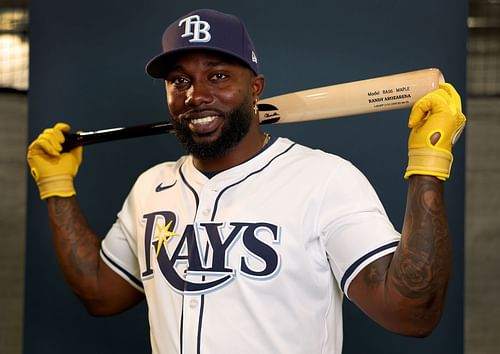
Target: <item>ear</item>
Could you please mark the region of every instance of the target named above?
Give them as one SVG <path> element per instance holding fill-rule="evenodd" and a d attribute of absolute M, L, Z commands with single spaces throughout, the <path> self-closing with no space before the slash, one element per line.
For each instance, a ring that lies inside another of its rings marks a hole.
<path fill-rule="evenodd" d="M 259 75 L 253 77 L 252 80 L 252 93 L 254 101 L 258 101 L 259 97 L 261 96 L 264 90 L 265 83 L 265 79 L 263 75 L 259 73 Z"/>

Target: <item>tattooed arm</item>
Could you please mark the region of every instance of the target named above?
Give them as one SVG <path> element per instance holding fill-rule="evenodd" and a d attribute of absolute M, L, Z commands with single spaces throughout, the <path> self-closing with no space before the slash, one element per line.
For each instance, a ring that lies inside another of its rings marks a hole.
<path fill-rule="evenodd" d="M 368 265 L 358 274 L 349 287 L 349 296 L 368 316 L 387 329 L 400 334 L 419 337 L 429 335 L 440 320 L 444 305 L 444 301 L 451 271 L 451 242 L 448 229 L 444 203 L 443 182 L 434 177 L 414 175 L 410 179 L 406 211 L 400 244 L 394 254 L 383 257 Z"/>
<path fill-rule="evenodd" d="M 119 276 L 104 263 L 99 255 L 101 240 L 89 227 L 80 209 L 75 197 L 68 198 L 52 197 L 47 199 L 49 216 L 55 249 L 60 266 L 68 283 L 74 292 L 82 301 L 90 313 L 97 316 L 108 315 L 119 313 L 131 307 L 143 299 L 143 294 L 134 288 Z"/>

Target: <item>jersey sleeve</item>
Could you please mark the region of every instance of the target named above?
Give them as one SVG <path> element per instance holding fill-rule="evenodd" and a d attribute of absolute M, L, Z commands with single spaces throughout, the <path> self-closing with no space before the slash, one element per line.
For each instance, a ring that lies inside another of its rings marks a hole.
<path fill-rule="evenodd" d="M 140 267 L 138 262 L 136 233 L 134 227 L 134 205 L 132 196 L 130 194 L 125 201 L 118 215 L 117 219 L 108 232 L 102 242 L 100 255 L 104 262 L 109 266 L 120 276 L 138 290 L 144 292 L 140 274 Z"/>
<path fill-rule="evenodd" d="M 342 291 L 348 296 L 348 289 L 351 282 L 354 278 L 366 265 L 383 256 L 394 252 L 399 243 L 400 233 L 395 230 L 386 213 L 374 189 L 364 175 L 349 162 L 345 161 L 337 166 L 326 184 L 319 220 L 320 234 L 323 239 L 331 269 Z"/>

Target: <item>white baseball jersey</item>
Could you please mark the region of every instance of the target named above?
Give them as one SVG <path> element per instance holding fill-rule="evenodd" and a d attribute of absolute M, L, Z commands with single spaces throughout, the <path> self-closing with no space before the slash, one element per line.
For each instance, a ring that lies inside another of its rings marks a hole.
<path fill-rule="evenodd" d="M 264 150 L 243 164 L 219 173 L 210 179 L 194 167 L 192 157 L 186 156 L 174 162 L 157 165 L 140 176 L 126 200 L 116 222 L 103 241 L 101 256 L 117 273 L 145 294 L 147 300 L 153 353 L 213 354 L 342 353 L 342 299 L 354 277 L 367 264 L 384 255 L 394 252 L 401 237 L 390 222 L 375 192 L 364 176 L 351 164 L 337 156 L 302 146 L 283 138 L 277 138 Z"/>

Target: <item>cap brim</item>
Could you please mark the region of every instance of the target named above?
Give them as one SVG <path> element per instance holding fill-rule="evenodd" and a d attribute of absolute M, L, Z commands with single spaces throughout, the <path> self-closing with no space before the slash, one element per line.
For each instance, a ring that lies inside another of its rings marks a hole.
<path fill-rule="evenodd" d="M 146 66 L 146 70 L 147 74 L 155 78 L 163 78 L 165 77 L 169 67 L 168 62 L 171 61 L 171 53 L 163 53 L 158 55 L 149 61 Z"/>
<path fill-rule="evenodd" d="M 191 46 L 193 47 L 181 48 L 164 53 L 158 55 L 150 60 L 146 65 L 146 72 L 151 76 L 155 78 L 165 78 L 167 74 L 171 68 L 172 62 L 182 53 L 194 50 L 203 50 L 210 51 L 227 55 L 235 59 L 242 65 L 248 68 L 257 75 L 258 74 L 255 69 L 248 65 L 243 58 L 240 57 L 231 52 L 218 49 L 219 48 L 209 48 L 205 46 Z"/>

